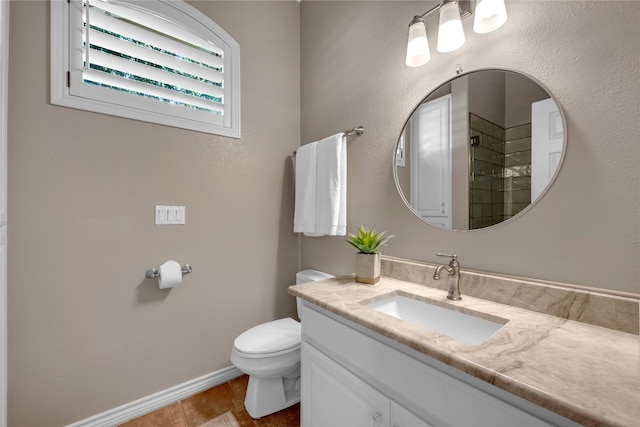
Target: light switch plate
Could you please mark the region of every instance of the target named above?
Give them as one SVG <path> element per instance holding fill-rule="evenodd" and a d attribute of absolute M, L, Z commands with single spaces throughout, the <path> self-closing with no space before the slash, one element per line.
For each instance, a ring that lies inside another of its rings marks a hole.
<path fill-rule="evenodd" d="M 155 205 L 155 225 L 181 225 L 186 223 L 185 210 L 185 206 L 177 206 Z"/>

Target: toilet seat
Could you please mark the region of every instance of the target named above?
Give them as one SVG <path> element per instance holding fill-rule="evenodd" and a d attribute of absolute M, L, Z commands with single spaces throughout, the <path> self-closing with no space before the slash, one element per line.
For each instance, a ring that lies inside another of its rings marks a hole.
<path fill-rule="evenodd" d="M 300 323 L 291 318 L 284 318 L 258 325 L 246 331 L 237 337 L 234 342 L 234 349 L 243 356 L 249 358 L 271 357 L 296 351 L 300 349 L 301 341 L 301 327 Z"/>

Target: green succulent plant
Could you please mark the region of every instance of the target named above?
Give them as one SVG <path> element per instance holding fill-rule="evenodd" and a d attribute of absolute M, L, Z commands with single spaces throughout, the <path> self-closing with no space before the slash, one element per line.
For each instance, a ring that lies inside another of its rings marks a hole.
<path fill-rule="evenodd" d="M 369 229 L 362 225 L 359 226 L 357 235 L 350 233 L 348 235 L 347 242 L 357 248 L 361 253 L 370 254 L 374 254 L 394 236 L 385 236 L 386 231 L 378 233 L 375 228 Z"/>

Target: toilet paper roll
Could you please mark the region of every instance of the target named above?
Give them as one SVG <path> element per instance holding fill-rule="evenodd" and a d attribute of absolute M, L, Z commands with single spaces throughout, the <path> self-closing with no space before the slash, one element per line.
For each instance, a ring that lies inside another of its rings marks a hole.
<path fill-rule="evenodd" d="M 159 266 L 159 275 L 158 280 L 160 289 L 174 288 L 180 285 L 182 281 L 182 276 L 181 265 L 177 262 L 173 260 L 169 260 Z"/>

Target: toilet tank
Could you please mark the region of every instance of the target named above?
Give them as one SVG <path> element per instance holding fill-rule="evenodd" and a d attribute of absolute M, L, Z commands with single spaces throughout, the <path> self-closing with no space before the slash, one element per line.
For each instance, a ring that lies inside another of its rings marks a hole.
<path fill-rule="evenodd" d="M 300 271 L 296 275 L 296 284 L 306 283 L 311 282 L 323 280 L 336 277 L 332 275 L 324 272 L 310 269 Z M 296 298 L 296 300 L 298 315 L 299 316 L 301 306 L 301 302 L 300 298 Z"/>

